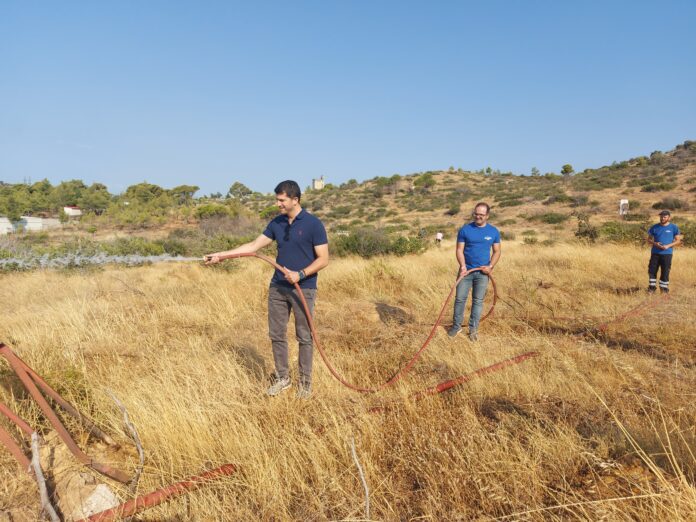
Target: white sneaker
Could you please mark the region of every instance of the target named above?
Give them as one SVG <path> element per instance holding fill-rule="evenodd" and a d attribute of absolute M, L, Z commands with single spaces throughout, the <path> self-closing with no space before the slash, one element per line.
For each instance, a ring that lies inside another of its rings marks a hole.
<path fill-rule="evenodd" d="M 275 375 L 274 381 L 268 389 L 267 388 L 266 394 L 269 396 L 275 396 L 279 394 L 283 391 L 291 387 L 291 381 L 289 377 L 279 378 Z"/>

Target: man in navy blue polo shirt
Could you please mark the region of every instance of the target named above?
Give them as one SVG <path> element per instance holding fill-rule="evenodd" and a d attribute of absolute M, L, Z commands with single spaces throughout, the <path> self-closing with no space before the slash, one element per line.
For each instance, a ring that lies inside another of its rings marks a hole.
<path fill-rule="evenodd" d="M 287 327 L 291 309 L 294 315 L 296 335 L 299 345 L 299 383 L 297 397 L 308 398 L 311 394 L 313 348 L 311 332 L 301 301 L 294 289 L 294 284 L 299 283 L 311 314 L 314 307 L 317 285 L 317 273 L 329 264 L 329 255 L 327 234 L 321 221 L 302 208 L 300 203 L 301 193 L 299 185 L 294 181 L 282 181 L 275 189 L 276 201 L 280 214 L 269 223 L 263 233 L 254 240 L 229 251 L 206 255 L 206 264 L 217 264 L 222 256 L 243 253 L 254 253 L 276 240 L 278 252 L 276 262 L 288 270 L 287 275 L 276 269 L 270 284 L 268 302 L 268 322 L 275 367 L 274 381 L 266 392 L 272 397 L 291 387 L 288 358 Z"/>
<path fill-rule="evenodd" d="M 478 340 L 477 332 L 488 283 L 488 276 L 498 261 L 501 254 L 500 235 L 497 228 L 487 223 L 490 210 L 489 204 L 481 202 L 476 205 L 472 215 L 473 221 L 463 226 L 458 233 L 456 249 L 456 257 L 460 267 L 459 275 L 474 268 L 481 268 L 481 270 L 472 272 L 462 279 L 457 286 L 452 326 L 448 331 L 449 337 L 454 337 L 460 333 L 467 299 L 470 289 L 472 294 L 472 306 L 468 325 L 469 329 L 469 339 L 473 342 Z"/>
<path fill-rule="evenodd" d="M 660 269 L 660 280 L 659 285 L 662 293 L 669 293 L 669 275 L 672 261 L 673 247 L 681 244 L 682 240 L 682 236 L 678 228 L 675 224 L 670 223 L 671 218 L 671 214 L 669 210 L 663 210 L 659 213 L 660 219 L 660 223 L 654 224 L 648 231 L 648 235 L 647 242 L 652 245 L 650 261 L 648 266 L 649 280 L 648 292 L 653 293 L 656 291 L 657 277 L 658 266 Z"/>

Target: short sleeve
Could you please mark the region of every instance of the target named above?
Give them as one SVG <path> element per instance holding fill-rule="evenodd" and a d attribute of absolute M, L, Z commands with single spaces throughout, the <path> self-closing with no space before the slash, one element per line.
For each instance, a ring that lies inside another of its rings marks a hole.
<path fill-rule="evenodd" d="M 313 245 L 318 246 L 328 244 L 328 239 L 326 231 L 324 226 L 322 222 L 317 218 L 314 229 L 313 240 Z"/>
<path fill-rule="evenodd" d="M 493 244 L 499 244 L 501 243 L 501 239 L 499 230 L 496 227 L 495 230 L 495 234 L 493 242 Z"/>
<path fill-rule="evenodd" d="M 654 229 L 654 225 L 649 228 L 647 234 L 653 237 L 654 237 L 655 234 Z"/>
<path fill-rule="evenodd" d="M 264 235 L 270 239 L 275 240 L 275 235 L 273 231 L 273 226 L 272 228 L 273 221 L 272 221 L 270 222 L 269 222 L 266 228 L 263 232 L 263 236 Z"/>
<path fill-rule="evenodd" d="M 465 231 L 464 227 L 461 227 L 458 233 L 457 240 L 458 243 L 464 243 L 466 242 L 466 238 Z"/>
<path fill-rule="evenodd" d="M 675 223 L 673 226 L 674 226 L 674 233 L 675 237 L 676 235 L 680 235 L 680 232 L 678 227 Z"/>

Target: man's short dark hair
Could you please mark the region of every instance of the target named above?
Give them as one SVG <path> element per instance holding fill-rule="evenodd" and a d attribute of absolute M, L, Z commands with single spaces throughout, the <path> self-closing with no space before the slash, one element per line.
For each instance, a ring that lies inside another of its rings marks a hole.
<path fill-rule="evenodd" d="M 480 202 L 476 204 L 474 208 L 474 212 L 478 207 L 485 207 L 486 211 L 486 215 L 490 213 L 490 205 L 484 202 Z"/>
<path fill-rule="evenodd" d="M 276 195 L 284 193 L 290 198 L 297 198 L 299 201 L 301 198 L 301 191 L 300 187 L 297 182 L 291 180 L 287 180 L 280 183 L 276 186 L 274 190 Z"/>

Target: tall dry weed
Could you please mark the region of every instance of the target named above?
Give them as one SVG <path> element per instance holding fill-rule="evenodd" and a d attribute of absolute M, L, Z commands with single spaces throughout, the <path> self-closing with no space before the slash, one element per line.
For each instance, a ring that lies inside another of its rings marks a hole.
<path fill-rule="evenodd" d="M 462 337 L 451 340 L 441 331 L 410 376 L 393 389 L 378 395 L 359 395 L 344 388 L 329 375 L 316 353 L 314 395 L 310 401 L 298 401 L 291 392 L 271 400 L 263 394 L 272 365 L 266 323 L 266 292 L 271 270 L 256 260 L 237 260 L 227 272 L 186 264 L 123 269 L 114 267 L 91 273 L 43 272 L 2 275 L 0 337 L 60 392 L 127 445 L 120 414 L 104 391 L 109 388 L 126 406 L 146 449 L 146 465 L 140 490 L 147 491 L 224 462 L 238 463 L 239 473 L 142 515 L 143 520 L 359 520 L 364 518 L 365 491 L 351 448 L 353 442 L 370 492 L 371 520 L 693 520 L 696 514 L 694 441 L 695 342 L 696 252 L 682 249 L 675 254 L 671 300 L 621 321 L 609 322 L 645 300 L 647 252 L 626 246 L 558 244 L 551 247 L 505 243 L 503 257 L 494 274 L 502 297 L 493 317 L 482 324 L 479 344 Z M 453 252 L 445 248 L 415 257 L 335 260 L 320 276 L 316 316 L 319 335 L 332 362 L 351 381 L 368 386 L 387 380 L 422 343 L 457 272 Z M 17 467 L 6 452 L 0 450 L 0 510 L 36 508 L 32 482 L 17 476 Z M 473 380 L 450 392 L 415 402 L 408 398 L 415 391 L 532 349 L 540 357 Z M 46 423 L 5 367 L 0 365 L 0 399 L 45 431 Z M 137 462 L 135 451 L 123 451 L 113 465 L 133 470 Z M 387 404 L 389 409 L 369 414 L 370 408 Z M 610 322 L 602 332 L 595 326 Z"/>

